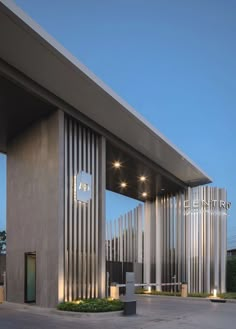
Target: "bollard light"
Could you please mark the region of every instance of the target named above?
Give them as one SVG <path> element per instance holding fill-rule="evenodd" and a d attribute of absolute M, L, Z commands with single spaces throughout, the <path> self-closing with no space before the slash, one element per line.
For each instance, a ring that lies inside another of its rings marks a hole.
<path fill-rule="evenodd" d="M 83 303 L 83 300 L 77 300 L 72 303 L 79 304 Z"/>
<path fill-rule="evenodd" d="M 216 298 L 217 296 L 217 289 L 215 289 L 217 288 L 213 289 L 213 297 Z"/>
<path fill-rule="evenodd" d="M 112 297 L 108 297 L 107 300 L 109 301 L 113 301 L 115 299 Z"/>

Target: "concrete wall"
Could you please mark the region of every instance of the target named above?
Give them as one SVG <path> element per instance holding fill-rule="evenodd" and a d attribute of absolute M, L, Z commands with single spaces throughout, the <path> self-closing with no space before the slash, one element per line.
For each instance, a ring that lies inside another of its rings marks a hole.
<path fill-rule="evenodd" d="M 64 183 L 63 170 L 64 148 L 63 141 L 64 117 L 62 111 L 57 111 L 49 116 L 42 119 L 17 136 L 8 146 L 7 155 L 7 301 L 24 303 L 24 255 L 28 252 L 36 252 L 36 304 L 42 306 L 55 306 L 60 298 L 60 294 L 63 277 L 61 257 L 60 253 L 63 249 L 63 203 Z"/>
<path fill-rule="evenodd" d="M 0 284 L 4 283 L 3 282 L 3 274 L 6 270 L 6 255 L 2 254 L 1 256 L 0 254 Z"/>

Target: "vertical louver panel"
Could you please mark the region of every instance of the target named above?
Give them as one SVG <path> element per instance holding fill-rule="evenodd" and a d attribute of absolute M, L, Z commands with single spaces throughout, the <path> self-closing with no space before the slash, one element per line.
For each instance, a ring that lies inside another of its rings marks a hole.
<path fill-rule="evenodd" d="M 98 297 L 99 275 L 99 225 L 105 225 L 99 215 L 100 207 L 100 200 L 105 197 L 105 190 L 101 191 L 99 175 L 101 176 L 101 162 L 100 137 L 88 128 L 84 127 L 77 121 L 67 116 L 65 119 L 65 206 L 64 229 L 64 300 L 69 301 L 84 298 L 94 298 Z M 76 180 L 77 174 L 82 171 L 91 174 L 92 184 L 91 183 L 92 193 L 92 198 L 86 203 L 81 202 L 76 200 Z M 105 243 L 105 241 L 100 241 L 100 243 Z M 100 193 L 104 193 L 103 197 Z"/>
<path fill-rule="evenodd" d="M 107 221 L 106 226 L 106 261 L 117 262 L 143 263 L 143 207 L 144 206 L 140 205 L 133 210 L 127 213 L 112 221 Z"/>
<path fill-rule="evenodd" d="M 214 287 L 223 293 L 225 289 L 226 257 L 226 243 L 227 197 L 225 189 L 206 186 L 202 187 L 188 188 L 185 193 L 181 193 L 174 195 L 165 195 L 157 198 L 156 202 L 145 202 L 145 213 L 148 218 L 145 218 L 144 237 L 144 275 L 144 282 L 151 282 L 154 276 L 156 279 L 155 283 L 170 283 L 174 281 L 173 277 L 176 276 L 177 282 L 188 281 L 188 288 L 190 292 L 206 292 L 210 293 Z M 156 209 L 156 216 L 152 216 L 153 209 Z M 156 232 L 155 239 L 152 237 L 151 232 Z M 155 251 L 151 248 L 153 244 L 157 245 Z"/>

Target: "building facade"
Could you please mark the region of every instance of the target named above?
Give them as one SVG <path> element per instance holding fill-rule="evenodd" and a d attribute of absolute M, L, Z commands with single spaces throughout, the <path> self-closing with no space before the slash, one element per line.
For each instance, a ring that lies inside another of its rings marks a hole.
<path fill-rule="evenodd" d="M 204 186 L 212 179 L 92 73 L 17 7 L 5 0 L 0 0 L 0 39 L 9 41 L 0 43 L 0 151 L 7 154 L 7 300 L 13 302 L 33 302 L 42 306 L 55 306 L 58 302 L 86 298 L 103 297 L 106 293 L 106 262 L 128 262 L 127 269 L 132 265 L 138 279 L 148 283 L 153 281 L 161 285 L 176 275 L 178 280 L 188 280 L 190 291 L 210 291 L 214 285 L 221 291 L 225 290 L 226 220 L 228 204 L 225 190 Z M 140 223 L 141 214 L 139 209 L 119 221 L 119 240 L 106 236 L 105 189 L 140 200 L 144 203 L 143 228 Z"/>

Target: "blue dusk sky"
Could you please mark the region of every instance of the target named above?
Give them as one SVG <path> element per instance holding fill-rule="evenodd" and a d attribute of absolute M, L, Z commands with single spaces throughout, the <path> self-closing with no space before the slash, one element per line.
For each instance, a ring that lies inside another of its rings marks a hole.
<path fill-rule="evenodd" d="M 235 152 L 236 128 L 236 0 L 230 0 L 50 0 L 15 0 L 16 4 L 20 7 L 101 79 L 132 106 L 207 173 L 212 177 L 214 186 L 225 187 L 228 191 L 228 199 L 233 203 L 228 220 L 228 247 L 236 247 L 236 210 L 235 180 L 236 158 Z M 108 193 L 107 199 L 107 218 L 112 219 L 125 211 L 134 207 L 136 201 Z M 5 188 L 6 174 L 5 157 L 0 155 L 0 229 L 5 227 Z"/>

